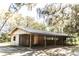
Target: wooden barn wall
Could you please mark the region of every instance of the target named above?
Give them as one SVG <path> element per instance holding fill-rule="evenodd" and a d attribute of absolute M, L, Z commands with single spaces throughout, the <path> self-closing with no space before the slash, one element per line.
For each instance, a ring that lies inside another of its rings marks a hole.
<path fill-rule="evenodd" d="M 33 34 L 31 36 L 31 43 L 33 47 L 35 45 L 44 46 L 45 44 L 44 36 L 42 35 L 41 35 L 37 34 L 39 35 Z M 19 39 L 19 44 L 23 46 L 29 46 L 30 42 L 30 34 L 20 34 Z M 58 40 L 57 39 L 55 43 L 55 40 L 46 40 L 46 44 L 49 45 L 55 45 L 56 42 L 56 45 L 60 45 L 64 44 L 64 42 L 66 38 L 64 37 L 55 37 L 59 39 Z M 47 35 L 47 37 L 48 37 L 48 36 Z M 53 38 L 54 38 L 54 37 L 53 36 Z"/>
<path fill-rule="evenodd" d="M 40 35 L 36 35 L 35 33 L 34 37 L 35 38 L 31 40 L 33 40 L 33 45 L 44 45 L 44 36 Z"/>
<path fill-rule="evenodd" d="M 55 43 L 55 41 L 53 40 L 46 40 L 47 45 L 54 45 Z"/>
<path fill-rule="evenodd" d="M 67 37 L 57 36 L 51 37 L 53 36 L 50 37 L 53 38 L 54 40 L 46 40 L 47 45 L 62 45 L 63 44 L 64 46 L 66 38 Z M 55 40 L 56 39 L 57 37 L 57 40 Z M 48 35 L 47 37 L 49 37 Z"/>
<path fill-rule="evenodd" d="M 64 46 L 66 38 L 64 37 L 58 37 L 58 39 L 56 43 L 58 44 L 56 45 L 62 45 L 63 44 Z"/>
<path fill-rule="evenodd" d="M 23 46 L 29 46 L 30 40 L 29 42 L 30 37 L 31 36 L 27 34 L 23 34 L 21 35 L 20 33 L 19 40 L 19 44 Z"/>
<path fill-rule="evenodd" d="M 53 38 L 58 38 L 58 40 L 56 40 L 56 43 L 55 40 L 46 40 L 46 43 L 47 45 L 55 45 L 56 44 L 56 45 L 62 45 L 63 44 L 64 45 L 65 44 L 66 37 L 62 37 L 60 36 L 60 37 L 53 37 Z M 40 46 L 42 45 L 43 46 L 45 45 L 44 35 L 37 35 L 37 38 L 35 39 L 37 41 L 37 44 L 36 45 L 40 45 Z M 46 36 L 46 38 L 50 36 Z M 34 43 L 34 40 L 33 40 L 33 43 Z M 52 36 L 51 36 L 52 37 Z M 33 45 L 34 45 L 34 44 Z"/>
<path fill-rule="evenodd" d="M 38 38 L 38 44 L 44 46 L 45 41 L 44 40 L 44 36 L 43 35 L 39 35 Z"/>

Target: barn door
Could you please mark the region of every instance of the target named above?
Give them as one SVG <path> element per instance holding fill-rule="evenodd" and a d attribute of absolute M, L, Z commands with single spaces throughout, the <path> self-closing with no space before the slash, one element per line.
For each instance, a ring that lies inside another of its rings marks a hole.
<path fill-rule="evenodd" d="M 27 34 L 21 34 L 19 37 L 19 44 L 22 46 L 29 46 L 29 44 L 30 40 L 29 42 L 30 36 Z"/>

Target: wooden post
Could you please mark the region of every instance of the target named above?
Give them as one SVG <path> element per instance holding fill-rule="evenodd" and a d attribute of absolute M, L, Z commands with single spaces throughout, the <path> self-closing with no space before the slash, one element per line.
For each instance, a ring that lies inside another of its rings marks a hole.
<path fill-rule="evenodd" d="M 64 45 L 66 45 L 66 36 L 63 41 L 64 41 Z"/>
<path fill-rule="evenodd" d="M 46 47 L 46 36 L 44 36 L 45 44 L 45 49 Z"/>
<path fill-rule="evenodd" d="M 62 40 L 62 47 L 63 45 L 63 38 Z"/>
<path fill-rule="evenodd" d="M 55 45 L 56 47 L 56 38 L 54 39 Z"/>
<path fill-rule="evenodd" d="M 30 49 L 31 47 L 31 33 L 30 35 Z"/>

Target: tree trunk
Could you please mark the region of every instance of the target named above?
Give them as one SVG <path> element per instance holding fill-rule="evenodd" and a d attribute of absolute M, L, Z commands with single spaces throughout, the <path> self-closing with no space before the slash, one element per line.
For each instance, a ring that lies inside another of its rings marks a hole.
<path fill-rule="evenodd" d="M 6 23 L 8 19 L 7 18 L 0 29 L 0 32 Z"/>

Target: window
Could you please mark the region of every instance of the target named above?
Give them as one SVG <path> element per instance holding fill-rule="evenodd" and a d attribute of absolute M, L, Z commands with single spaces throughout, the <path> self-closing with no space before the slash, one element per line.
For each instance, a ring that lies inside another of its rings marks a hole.
<path fill-rule="evenodd" d="M 13 38 L 13 41 L 17 40 L 16 39 L 15 35 Z"/>

